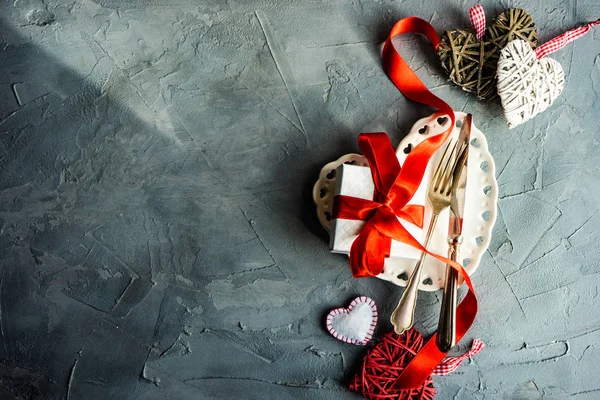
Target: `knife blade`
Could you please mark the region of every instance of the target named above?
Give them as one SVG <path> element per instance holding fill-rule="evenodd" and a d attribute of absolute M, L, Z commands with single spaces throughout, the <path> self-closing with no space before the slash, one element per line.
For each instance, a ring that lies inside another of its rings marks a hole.
<path fill-rule="evenodd" d="M 448 241 L 449 247 L 448 258 L 454 261 L 458 258 L 459 247 L 462 242 L 462 233 L 468 168 L 467 168 L 472 120 L 471 114 L 467 114 L 463 121 L 459 135 L 458 142 L 461 146 L 457 154 L 458 160 L 453 175 L 452 194 L 450 208 L 450 214 L 448 230 Z M 447 352 L 456 344 L 456 329 L 457 283 L 458 273 L 452 266 L 446 265 L 446 278 L 444 288 L 436 343 L 440 351 Z"/>

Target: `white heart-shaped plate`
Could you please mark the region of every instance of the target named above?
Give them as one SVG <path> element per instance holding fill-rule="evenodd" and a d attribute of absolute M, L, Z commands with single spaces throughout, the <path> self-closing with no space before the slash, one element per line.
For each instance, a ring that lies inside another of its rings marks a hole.
<path fill-rule="evenodd" d="M 326 326 L 331 335 L 341 341 L 352 344 L 365 345 L 371 340 L 375 327 L 377 323 L 378 315 L 376 304 L 371 298 L 365 296 L 361 296 L 354 299 L 350 304 L 348 308 L 337 308 L 332 310 L 328 315 L 326 321 Z"/>
<path fill-rule="evenodd" d="M 484 135 L 475 125 L 474 120 L 471 132 L 471 141 L 468 168 L 463 235 L 463 242 L 459 251 L 459 260 L 470 276 L 475 271 L 490 242 L 492 230 L 496 219 L 498 192 L 494 160 L 488 149 L 487 141 Z M 345 162 L 357 165 L 369 166 L 363 155 L 349 154 L 324 166 L 313 189 L 313 198 L 317 207 L 317 215 L 324 228 L 331 232 L 331 215 L 336 184 L 336 178 L 332 171 Z M 435 112 L 428 117 L 418 120 L 409 132 L 398 145 L 396 153 L 401 166 L 412 149 L 427 138 L 441 133 L 448 128 L 449 117 Z M 377 277 L 400 286 L 406 286 L 407 280 L 415 266 L 417 260 L 398 257 L 391 257 L 386 259 L 383 272 Z M 442 289 L 445 278 L 445 264 L 432 257 L 426 257 L 419 290 L 432 291 Z M 441 214 L 433 234 L 429 248 L 438 254 L 447 255 L 447 238 L 449 209 L 445 209 Z M 427 183 L 433 168 L 440 160 L 443 151 L 439 151 L 431 158 L 423 185 Z M 428 227 L 431 216 L 431 207 L 426 202 L 424 227 Z M 456 121 L 462 121 L 467 114 L 455 111 Z M 458 122 L 451 135 L 454 139 L 458 136 L 460 128 Z"/>

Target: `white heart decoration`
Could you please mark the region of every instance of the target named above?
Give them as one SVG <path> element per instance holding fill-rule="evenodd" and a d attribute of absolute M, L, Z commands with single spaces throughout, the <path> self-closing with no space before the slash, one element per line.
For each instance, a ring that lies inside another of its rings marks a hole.
<path fill-rule="evenodd" d="M 338 340 L 353 344 L 361 345 L 365 345 L 371 340 L 378 318 L 377 308 L 375 302 L 369 297 L 361 296 L 354 299 L 350 304 L 348 308 L 337 308 L 332 310 L 328 315 L 326 321 L 326 325 L 329 332 Z"/>
<path fill-rule="evenodd" d="M 546 57 L 538 59 L 530 44 L 522 40 L 515 40 L 510 42 L 501 50 L 498 63 L 497 74 L 498 81 L 497 86 L 508 127 L 512 128 L 523 123 L 549 107 L 562 91 L 564 84 L 564 73 L 560 64 L 553 59 Z"/>

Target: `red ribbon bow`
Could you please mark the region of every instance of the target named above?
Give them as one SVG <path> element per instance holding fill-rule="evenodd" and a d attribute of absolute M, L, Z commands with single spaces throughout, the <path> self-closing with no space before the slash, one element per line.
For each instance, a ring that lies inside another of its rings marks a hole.
<path fill-rule="evenodd" d="M 384 133 L 379 133 L 360 134 L 358 142 L 360 149 L 368 160 L 375 188 L 374 199 L 370 200 L 347 196 L 335 196 L 334 201 L 334 218 L 357 220 L 367 221 L 357 238 L 353 242 L 350 253 L 350 260 L 351 270 L 354 277 L 365 277 L 378 275 L 382 272 L 385 258 L 389 256 L 392 236 L 403 236 L 399 239 L 405 242 L 410 234 L 398 221 L 397 216 L 422 228 L 424 210 L 423 206 L 405 204 L 411 199 L 418 187 L 425 169 L 419 174 L 407 176 L 408 168 L 401 169 L 398 160 L 388 136 Z"/>

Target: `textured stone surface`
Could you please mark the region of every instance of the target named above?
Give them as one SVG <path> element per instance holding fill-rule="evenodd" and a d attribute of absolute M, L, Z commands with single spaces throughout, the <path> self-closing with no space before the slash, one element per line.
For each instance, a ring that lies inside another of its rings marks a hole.
<path fill-rule="evenodd" d="M 309 192 L 321 166 L 343 154 L 357 151 L 356 138 L 360 131 L 385 130 L 398 142 L 417 118 L 431 112 L 403 98 L 380 69 L 379 47 L 395 19 L 414 14 L 431 21 L 439 31 L 466 27 L 469 2 L 375 1 L 304 1 L 80 0 L 18 0 L 0 2 L 0 399 L 266 399 L 343 399 L 359 397 L 345 388 L 365 349 L 335 341 L 324 330 L 325 313 L 360 294 L 375 298 L 382 314 L 378 335 L 391 329 L 386 319 L 402 291 L 377 279 L 351 279 L 347 257 L 329 254 L 325 234 L 317 222 Z M 597 367 L 600 326 L 599 170 L 600 159 L 597 116 L 600 112 L 600 29 L 552 56 L 563 65 L 567 79 L 564 92 L 547 112 L 509 132 L 498 104 L 481 103 L 448 82 L 427 43 L 412 36 L 402 40 L 402 53 L 430 88 L 458 110 L 471 112 L 488 139 L 497 163 L 500 188 L 499 215 L 490 249 L 474 277 L 481 311 L 469 335 L 487 342 L 487 349 L 453 375 L 434 379 L 441 399 L 596 399 L 600 394 Z M 600 16 L 596 0 L 515 2 L 482 1 L 490 17 L 507 6 L 527 8 L 536 22 L 542 42 L 570 27 Z M 440 293 L 424 293 L 419 300 L 417 325 L 426 335 L 436 330 Z"/>

